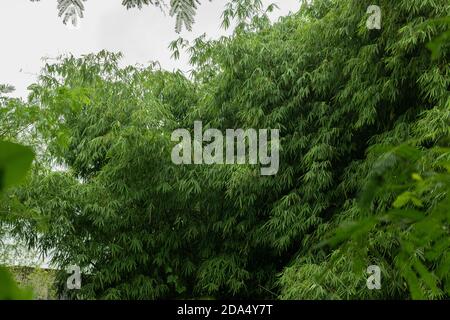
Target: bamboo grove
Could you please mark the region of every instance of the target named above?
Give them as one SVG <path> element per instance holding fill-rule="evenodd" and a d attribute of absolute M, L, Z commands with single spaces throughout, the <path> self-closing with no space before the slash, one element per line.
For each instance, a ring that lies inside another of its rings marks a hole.
<path fill-rule="evenodd" d="M 160 70 L 157 65 L 119 67 L 120 54 L 105 52 L 78 57 L 66 56 L 45 65 L 36 84 L 31 85 L 28 102 L 16 102 L 10 113 L 20 126 L 24 120 L 33 123 L 24 142 L 34 148 L 37 158 L 25 184 L 6 193 L 1 204 L 3 226 L 41 252 L 48 253 L 60 271 L 59 290 L 64 290 L 67 266 L 78 265 L 83 271 L 83 287 L 71 295 L 79 299 L 166 299 L 179 298 L 326 299 L 448 299 L 450 292 L 450 122 L 450 53 L 448 41 L 449 0 L 377 0 L 383 12 L 381 30 L 366 29 L 366 10 L 373 0 L 317 0 L 273 24 L 260 15 L 238 26 L 232 36 L 210 41 L 203 37 L 186 46 L 194 69 L 190 75 Z M 221 166 L 175 165 L 171 162 L 171 132 L 178 128 L 191 128 L 197 119 L 209 128 L 272 128 L 281 130 L 280 170 L 276 176 L 259 176 L 259 167 L 250 165 Z M 382 270 L 382 290 L 366 289 L 366 267 L 377 264 Z M 175 51 L 182 42 L 173 42 Z"/>

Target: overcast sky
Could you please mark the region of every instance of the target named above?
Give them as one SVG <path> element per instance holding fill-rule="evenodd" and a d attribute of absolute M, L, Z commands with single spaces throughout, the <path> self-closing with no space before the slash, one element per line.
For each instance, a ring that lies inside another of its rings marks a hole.
<path fill-rule="evenodd" d="M 168 46 L 170 42 L 180 36 L 174 32 L 174 20 L 156 8 L 150 6 L 140 10 L 127 10 L 121 4 L 122 0 L 87 0 L 86 5 L 86 12 L 79 29 L 71 30 L 65 26 L 57 15 L 56 0 L 42 0 L 38 3 L 27 0 L 0 0 L 0 30 L 1 34 L 0 57 L 0 84 L 10 84 L 16 87 L 15 96 L 26 97 L 28 85 L 32 83 L 43 64 L 41 57 L 55 57 L 60 54 L 69 52 L 78 55 L 99 51 L 105 49 L 115 52 L 119 51 L 124 54 L 123 64 L 146 63 L 150 61 L 159 61 L 163 68 L 170 70 L 178 68 L 185 71 L 190 70 L 185 56 L 178 61 L 172 60 Z M 226 32 L 220 29 L 221 15 L 225 0 L 213 0 L 212 2 L 206 1 L 199 7 L 193 32 L 184 32 L 180 35 L 189 40 L 206 32 L 209 37 L 216 38 Z M 299 0 L 266 0 L 266 5 L 274 1 L 281 8 L 272 15 L 272 19 L 299 9 Z"/>

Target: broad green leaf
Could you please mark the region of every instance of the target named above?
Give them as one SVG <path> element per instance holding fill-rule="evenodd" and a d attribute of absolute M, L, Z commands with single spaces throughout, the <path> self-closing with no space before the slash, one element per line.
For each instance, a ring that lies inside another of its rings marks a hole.
<path fill-rule="evenodd" d="M 20 289 L 17 285 L 9 271 L 5 267 L 0 266 L 0 300 L 28 300 L 32 299 L 32 291 L 30 290 Z"/>
<path fill-rule="evenodd" d="M 34 154 L 32 150 L 28 147 L 13 143 L 5 141 L 0 141 L 0 190 L 10 187 L 19 183 L 26 175 L 29 169 L 34 158 Z"/>

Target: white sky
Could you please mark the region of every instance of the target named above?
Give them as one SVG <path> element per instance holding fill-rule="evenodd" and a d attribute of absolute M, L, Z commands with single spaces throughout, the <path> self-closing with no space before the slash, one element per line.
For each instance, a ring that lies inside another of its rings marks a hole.
<path fill-rule="evenodd" d="M 57 15 L 56 0 L 42 0 L 38 3 L 27 0 L 0 0 L 0 84 L 11 84 L 17 88 L 13 96 L 27 97 L 26 89 L 35 79 L 43 64 L 41 57 L 55 57 L 60 54 L 69 52 L 75 55 L 97 52 L 103 49 L 124 54 L 123 64 L 146 63 L 150 61 L 159 61 L 164 69 L 172 70 L 178 68 L 184 71 L 189 71 L 186 55 L 177 61 L 171 59 L 171 55 L 168 44 L 180 36 L 174 32 L 174 19 L 164 14 L 158 9 L 152 6 L 146 7 L 140 11 L 136 9 L 127 10 L 121 4 L 122 0 L 89 0 L 85 3 L 86 9 L 84 18 L 79 29 L 71 30 L 65 26 Z M 202 1 L 196 19 L 196 23 L 192 32 L 182 32 L 181 36 L 187 39 L 192 39 L 204 33 L 215 39 L 226 32 L 220 29 L 221 15 L 226 0 Z M 274 1 L 281 8 L 273 13 L 273 19 L 299 9 L 299 0 L 264 0 L 266 5 Z"/>

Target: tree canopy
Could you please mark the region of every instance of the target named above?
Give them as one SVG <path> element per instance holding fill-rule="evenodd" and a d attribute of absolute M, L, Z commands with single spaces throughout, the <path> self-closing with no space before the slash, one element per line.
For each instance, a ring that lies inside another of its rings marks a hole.
<path fill-rule="evenodd" d="M 442 299 L 450 297 L 450 202 L 449 95 L 450 73 L 448 30 L 449 0 L 378 0 L 383 13 L 381 30 L 366 29 L 367 10 L 371 0 L 317 0 L 272 25 L 267 18 L 255 16 L 230 36 L 211 41 L 200 37 L 194 43 L 174 42 L 188 48 L 194 69 L 191 75 L 160 70 L 157 65 L 119 67 L 120 54 L 105 52 L 77 57 L 69 55 L 44 66 L 38 81 L 30 87 L 29 105 L 39 109 L 39 117 L 33 122 L 44 150 L 25 186 L 11 191 L 23 213 L 14 222 L 14 232 L 42 252 L 52 252 L 52 259 L 62 271 L 71 264 L 81 266 L 85 278 L 77 299 L 157 299 L 203 297 L 228 298 L 337 299 Z M 276 176 L 260 176 L 258 166 L 246 165 L 222 166 L 175 165 L 171 161 L 171 133 L 178 128 L 193 129 L 194 120 L 202 120 L 206 128 L 274 128 L 281 132 L 280 170 Z M 367 290 L 365 272 L 368 265 L 379 265 L 384 275 L 382 290 Z M 62 272 L 59 276 L 61 287 L 67 276 Z M 53 170 L 56 162 L 63 170 Z"/>

